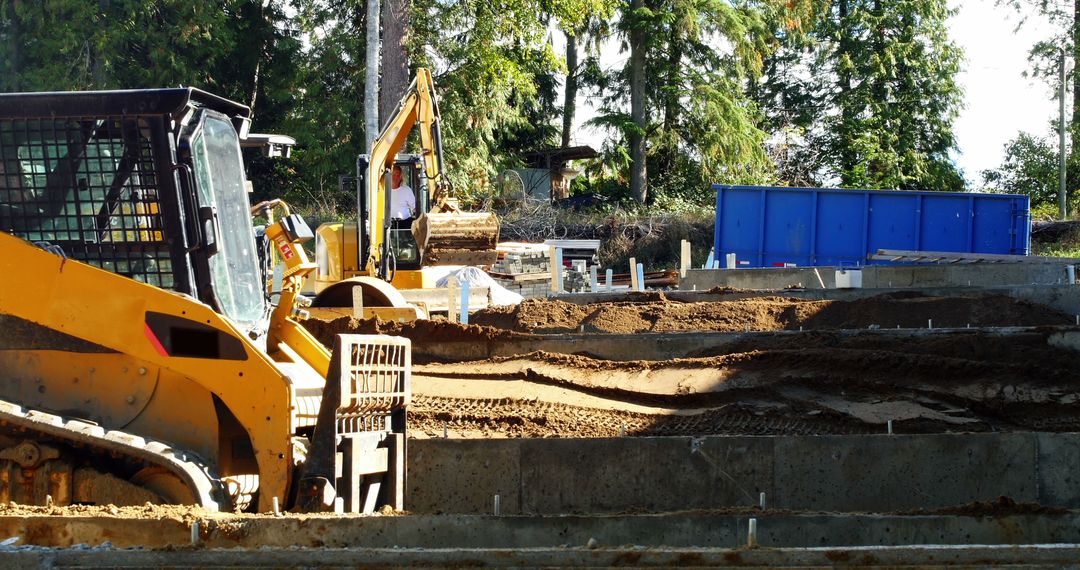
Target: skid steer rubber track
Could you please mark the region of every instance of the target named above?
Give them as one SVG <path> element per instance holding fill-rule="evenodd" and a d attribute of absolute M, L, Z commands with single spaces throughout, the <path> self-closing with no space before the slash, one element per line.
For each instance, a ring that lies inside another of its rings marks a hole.
<path fill-rule="evenodd" d="M 0 399 L 0 432 L 26 437 L 31 436 L 40 441 L 58 442 L 91 450 L 95 453 L 126 456 L 166 470 L 180 479 L 187 487 L 195 498 L 198 506 L 210 511 L 224 510 L 229 506 L 223 502 L 227 496 L 221 482 L 210 475 L 206 466 L 193 455 L 173 448 L 167 444 L 117 430 L 107 430 L 93 423 L 35 410 L 30 410 Z"/>

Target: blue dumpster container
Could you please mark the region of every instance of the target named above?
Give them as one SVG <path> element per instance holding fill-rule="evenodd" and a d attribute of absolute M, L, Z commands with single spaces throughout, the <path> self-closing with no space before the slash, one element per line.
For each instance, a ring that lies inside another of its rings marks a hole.
<path fill-rule="evenodd" d="M 891 262 L 866 259 L 869 254 L 882 249 L 1025 255 L 1030 253 L 1030 200 L 1026 195 L 913 191 L 870 190 L 714 185 L 717 194 L 714 245 L 715 255 L 722 268 L 726 254 L 734 253 L 739 267 L 825 266 L 887 264 Z"/>

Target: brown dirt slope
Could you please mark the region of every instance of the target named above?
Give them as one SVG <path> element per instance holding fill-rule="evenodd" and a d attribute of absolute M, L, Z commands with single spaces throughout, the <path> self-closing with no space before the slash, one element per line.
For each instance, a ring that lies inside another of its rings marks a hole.
<path fill-rule="evenodd" d="M 485 361 L 417 364 L 414 370 L 414 401 L 410 409 L 410 425 L 415 436 L 440 436 L 443 432 L 462 437 L 585 437 L 627 435 L 786 434 L 881 433 L 890 419 L 899 433 L 967 431 L 1080 431 L 1080 389 L 1079 354 L 1047 344 L 1053 328 L 1006 334 L 975 330 L 906 335 L 867 333 L 866 328 L 925 328 L 931 318 L 935 327 L 1072 325 L 1072 316 L 1003 296 L 930 297 L 904 292 L 856 301 L 806 301 L 777 297 L 702 303 L 676 303 L 659 294 L 643 295 L 629 302 L 578 305 L 557 301 L 528 301 L 515 308 L 490 309 L 474 314 L 468 326 L 437 320 L 404 324 L 341 319 L 307 325 L 325 343 L 340 331 L 405 335 L 418 344 L 457 341 L 493 343 L 540 334 L 579 332 L 628 334 L 677 331 L 772 331 L 804 328 L 802 333 L 745 336 L 681 360 L 620 362 L 596 360 L 578 355 L 535 353 Z"/>
<path fill-rule="evenodd" d="M 619 435 L 798 434 L 881 433 L 890 419 L 900 433 L 1008 431 L 1075 431 L 1080 429 L 1080 371 L 1076 371 L 1077 355 L 1069 350 L 1052 348 L 1032 337 L 1010 349 L 1008 337 L 980 338 L 974 334 L 950 338 L 923 338 L 892 347 L 877 340 L 812 332 L 774 345 L 743 351 L 737 345 L 724 354 L 659 362 L 609 362 L 578 356 L 541 353 L 484 361 L 417 365 L 414 375 L 415 402 L 410 411 L 410 424 L 422 434 L 439 435 L 443 425 L 460 436 L 590 437 Z M 995 358 L 981 358 L 986 353 L 995 353 Z"/>

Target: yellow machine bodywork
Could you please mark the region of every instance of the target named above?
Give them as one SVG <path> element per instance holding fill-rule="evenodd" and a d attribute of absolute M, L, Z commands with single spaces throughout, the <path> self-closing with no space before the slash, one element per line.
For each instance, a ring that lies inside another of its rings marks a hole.
<path fill-rule="evenodd" d="M 269 510 L 274 496 L 284 503 L 292 474 L 293 457 L 288 435 L 302 421 L 314 425 L 314 417 L 299 417 L 294 407 L 295 387 L 267 355 L 242 342 L 233 345 L 241 351 L 234 358 L 213 360 L 169 356 L 146 322 L 146 313 L 165 314 L 235 341 L 245 336 L 217 313 L 196 301 L 90 266 L 59 257 L 15 237 L 0 233 L 0 275 L 19 275 L 20 279 L 0 279 L 0 299 L 8 316 L 80 339 L 92 339 L 101 352 L 75 352 L 59 343 L 51 351 L 16 345 L 21 340 L 11 335 L 0 355 L 6 379 L 18 386 L 24 405 L 54 410 L 92 409 L 94 417 L 88 418 L 110 429 L 139 427 L 137 432 L 159 440 L 174 442 L 212 458 L 222 456 L 224 429 L 216 421 L 211 395 L 216 396 L 230 410 L 248 438 L 257 466 L 220 464 L 221 475 L 259 474 L 259 510 Z M 63 352 L 62 358 L 51 358 L 53 351 Z"/>

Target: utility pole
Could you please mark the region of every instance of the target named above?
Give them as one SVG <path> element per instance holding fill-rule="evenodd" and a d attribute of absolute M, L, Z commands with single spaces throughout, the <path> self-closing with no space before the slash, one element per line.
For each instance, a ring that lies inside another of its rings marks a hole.
<path fill-rule="evenodd" d="M 365 90 L 364 112 L 365 116 L 366 148 L 367 154 L 371 154 L 374 142 L 379 135 L 381 126 L 379 122 L 379 77 L 380 47 L 380 0 L 367 0 L 366 49 Z"/>
<path fill-rule="evenodd" d="M 1058 196 L 1059 218 L 1064 221 L 1067 217 L 1066 158 L 1066 138 L 1065 99 L 1066 95 L 1065 70 L 1065 51 L 1063 47 L 1060 52 L 1059 67 L 1059 82 L 1060 86 L 1059 99 L 1059 114 L 1060 118 L 1059 131 L 1059 191 Z"/>

